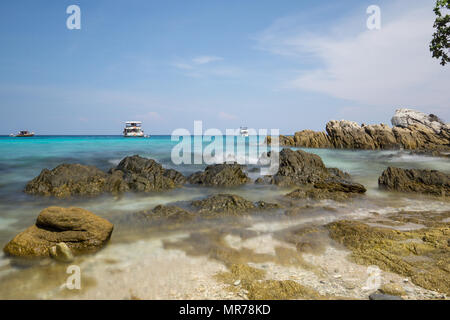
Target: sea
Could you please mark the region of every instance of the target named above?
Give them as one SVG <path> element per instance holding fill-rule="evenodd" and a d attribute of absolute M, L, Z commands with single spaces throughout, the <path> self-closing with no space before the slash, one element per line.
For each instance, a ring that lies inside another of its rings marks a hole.
<path fill-rule="evenodd" d="M 117 260 L 117 255 L 126 254 L 126 263 L 138 265 L 147 254 L 146 263 L 152 264 L 150 257 L 158 251 L 158 258 L 171 255 L 159 247 L 142 244 L 150 238 L 154 240 L 165 237 L 182 237 L 175 230 L 170 233 L 153 231 L 146 233 L 136 227 L 131 227 L 127 217 L 142 210 L 150 210 L 160 204 L 182 204 L 217 193 L 233 193 L 252 201 L 275 201 L 291 190 L 269 186 L 250 184 L 235 188 L 211 188 L 188 186 L 168 191 L 143 194 L 126 194 L 120 197 L 109 195 L 92 198 L 56 199 L 27 195 L 23 191 L 28 181 L 37 176 L 44 168 L 51 169 L 62 163 L 76 163 L 95 166 L 104 171 L 114 167 L 126 156 L 137 155 L 155 160 L 165 167 L 177 170 L 186 176 L 205 168 L 207 164 L 173 164 L 172 151 L 179 142 L 170 136 L 162 135 L 145 138 L 125 138 L 121 136 L 38 136 L 27 138 L 0 136 L 0 247 L 4 247 L 15 235 L 33 224 L 42 209 L 54 205 L 66 207 L 73 206 L 84 208 L 115 223 L 114 231 L 108 247 Z M 450 210 L 450 202 L 422 195 L 386 192 L 378 189 L 378 176 L 389 166 L 405 168 L 432 169 L 450 173 L 450 162 L 448 158 L 414 155 L 406 151 L 310 149 L 302 149 L 319 155 L 327 167 L 338 168 L 349 173 L 355 181 L 364 185 L 368 190 L 366 195 L 347 204 L 337 203 L 327 200 L 313 204 L 314 210 L 305 209 L 305 214 L 294 220 L 284 220 L 283 212 L 271 217 L 259 216 L 253 220 L 247 218 L 242 221 L 242 229 L 248 229 L 257 223 L 259 231 L 269 233 L 279 229 L 279 225 L 309 223 L 325 224 L 341 217 L 352 218 L 363 217 L 373 213 L 382 214 L 400 210 L 437 211 Z M 13 298 L 61 298 L 60 287 L 48 288 L 51 268 L 43 264 L 26 266 L 15 264 L 0 252 L 0 299 Z M 81 296 L 91 298 L 118 298 L 110 292 L 116 290 L 114 286 L 109 289 L 98 289 L 95 296 Z M 95 255 L 88 258 L 91 268 L 107 266 L 109 257 L 99 260 Z M 253 143 L 261 145 L 262 141 L 245 138 L 234 141 L 236 148 L 239 144 L 248 147 Z M 220 228 L 228 222 L 218 221 L 209 222 L 209 228 Z M 259 176 L 258 170 L 249 170 L 250 177 L 255 179 Z M 156 289 L 149 293 L 149 297 L 158 297 Z M 133 287 L 133 276 L 129 275 L 129 287 Z M 183 235 L 189 234 L 190 230 L 182 230 Z M 203 141 L 202 148 L 207 147 L 208 143 Z M 126 281 L 122 289 L 128 290 Z M 154 263 L 162 263 L 156 257 Z M 258 166 L 252 163 L 249 168 Z M 97 278 L 96 283 L 103 281 Z"/>

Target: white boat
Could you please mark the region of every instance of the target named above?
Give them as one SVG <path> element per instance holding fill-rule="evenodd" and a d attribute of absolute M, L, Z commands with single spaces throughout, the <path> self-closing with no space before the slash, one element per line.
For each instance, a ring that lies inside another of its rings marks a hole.
<path fill-rule="evenodd" d="M 34 132 L 30 132 L 26 130 L 23 130 L 21 131 L 17 134 L 12 134 L 9 136 L 16 137 L 32 137 L 36 134 Z"/>
<path fill-rule="evenodd" d="M 249 136 L 249 132 L 247 127 L 240 127 L 240 135 L 244 137 L 248 137 Z"/>
<path fill-rule="evenodd" d="M 140 121 L 127 121 L 123 133 L 124 137 L 147 137 L 141 127 L 142 126 L 142 122 Z"/>

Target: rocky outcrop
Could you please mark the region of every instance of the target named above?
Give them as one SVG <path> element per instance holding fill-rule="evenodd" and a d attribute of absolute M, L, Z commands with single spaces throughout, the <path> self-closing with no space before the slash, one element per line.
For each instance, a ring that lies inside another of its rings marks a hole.
<path fill-rule="evenodd" d="M 70 208 L 50 207 L 40 212 L 35 224 L 16 236 L 4 247 L 4 251 L 7 255 L 21 257 L 46 257 L 50 256 L 50 251 L 52 247 L 65 243 L 73 254 L 89 253 L 97 251 L 105 245 L 111 236 L 113 229 L 113 225 L 108 221 L 86 210 L 79 208 Z M 57 250 L 52 254 L 58 254 Z"/>
<path fill-rule="evenodd" d="M 76 164 L 62 164 L 51 170 L 45 169 L 35 178 L 28 183 L 25 189 L 26 193 L 45 196 L 54 196 L 60 198 L 65 198 L 73 195 L 86 196 L 93 196 L 98 195 L 104 192 L 108 178 L 108 175 L 95 167 Z"/>
<path fill-rule="evenodd" d="M 408 109 L 399 109 L 391 120 L 394 127 L 392 128 L 385 124 L 368 125 L 364 124 L 360 125 L 355 122 L 344 120 L 338 121 L 334 120 L 330 121 L 326 124 L 326 132 L 316 132 L 309 130 L 305 130 L 295 133 L 294 136 L 279 136 L 279 142 L 281 146 L 313 148 L 361 149 L 372 150 L 387 149 L 429 150 L 446 151 L 450 151 L 450 125 L 445 123 L 435 115 L 429 115 L 416 111 Z M 267 137 L 267 143 L 270 144 L 272 140 L 271 137 Z"/>
<path fill-rule="evenodd" d="M 330 174 L 319 156 L 300 150 L 295 151 L 285 148 L 280 152 L 279 159 L 279 168 L 276 174 L 271 177 L 270 183 L 280 186 L 286 186 L 310 184 L 322 181 L 329 177 Z"/>
<path fill-rule="evenodd" d="M 272 176 L 261 177 L 254 182 L 258 184 L 273 184 L 284 187 L 293 186 L 297 186 L 301 188 L 286 195 L 290 198 L 297 199 L 309 198 L 316 199 L 329 199 L 342 200 L 347 198 L 351 195 L 366 193 L 365 187 L 358 183 L 351 181 L 350 175 L 336 168 L 326 168 L 319 156 L 300 150 L 295 151 L 285 148 L 279 153 L 279 167 L 277 173 Z"/>
<path fill-rule="evenodd" d="M 129 190 L 141 192 L 159 191 L 172 189 L 180 186 L 185 183 L 186 179 L 182 174 L 172 169 L 164 169 L 161 164 L 152 159 L 148 159 L 135 155 L 133 156 L 124 158 L 118 165 L 116 168 L 111 170 L 110 173 L 115 175 L 119 180 L 122 179 L 120 190 Z"/>
<path fill-rule="evenodd" d="M 439 134 L 442 130 L 447 131 L 450 129 L 449 125 L 445 124 L 445 122 L 435 115 L 431 114 L 428 115 L 424 113 L 414 110 L 404 108 L 402 109 L 398 109 L 394 115 L 391 120 L 392 125 L 396 127 L 407 128 L 412 125 L 418 124 L 424 126 L 433 130 L 434 132 Z"/>
<path fill-rule="evenodd" d="M 450 196 L 450 175 L 434 170 L 404 169 L 392 167 L 388 167 L 378 179 L 378 184 L 381 189 L 405 192 L 415 192 L 440 196 Z"/>
<path fill-rule="evenodd" d="M 171 169 L 165 169 L 158 163 L 151 159 L 147 159 L 136 155 L 123 159 L 116 168 L 111 169 L 109 173 L 104 172 L 95 167 L 78 164 L 63 164 L 58 166 L 52 170 L 45 169 L 35 178 L 28 183 L 24 191 L 29 194 L 45 196 L 54 196 L 60 198 L 65 198 L 73 196 L 96 196 L 106 192 L 116 194 L 130 191 L 145 192 L 166 190 L 178 187 L 185 183 L 186 179 L 181 173 Z"/>
<path fill-rule="evenodd" d="M 325 132 L 318 132 L 311 130 L 302 130 L 304 131 L 297 132 L 292 136 L 286 136 L 280 135 L 279 140 L 279 144 L 283 146 L 300 146 L 308 148 L 333 148 L 329 138 Z M 267 137 L 267 143 L 270 144 L 271 142 L 271 137 Z"/>
<path fill-rule="evenodd" d="M 228 187 L 241 185 L 246 183 L 250 181 L 249 177 L 244 172 L 241 165 L 235 163 L 233 164 L 218 164 L 207 166 L 205 170 L 201 172 L 197 172 L 191 175 L 188 179 L 189 183 L 198 185 L 209 186 L 221 186 Z"/>

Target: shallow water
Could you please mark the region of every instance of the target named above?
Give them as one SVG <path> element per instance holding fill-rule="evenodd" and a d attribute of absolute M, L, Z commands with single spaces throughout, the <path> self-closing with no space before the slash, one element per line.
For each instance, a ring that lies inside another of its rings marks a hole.
<path fill-rule="evenodd" d="M 39 174 L 43 168 L 52 168 L 62 163 L 77 163 L 93 165 L 105 171 L 114 166 L 124 157 L 135 154 L 154 159 L 167 168 L 173 168 L 186 175 L 202 169 L 205 165 L 174 165 L 170 157 L 172 148 L 178 143 L 170 140 L 170 136 L 155 136 L 148 139 L 127 139 L 117 136 L 39 136 L 25 139 L 6 137 L 0 137 L 0 247 L 4 246 L 14 235 L 33 224 L 41 209 L 53 205 L 82 207 L 110 220 L 116 225 L 109 247 L 102 252 L 102 260 L 90 255 L 87 260 L 103 269 L 108 263 L 102 261 L 108 258 L 108 251 L 113 256 L 126 253 L 128 261 L 137 264 L 143 256 L 143 241 L 160 241 L 163 237 L 176 238 L 181 234 L 188 235 L 193 229 L 218 230 L 234 229 L 262 233 L 270 235 L 293 225 L 325 224 L 342 217 L 363 218 L 375 213 L 386 214 L 402 210 L 409 211 L 441 211 L 450 210 L 450 202 L 425 196 L 380 192 L 377 186 L 378 175 L 388 166 L 407 168 L 434 169 L 450 173 L 450 161 L 445 158 L 411 155 L 401 151 L 362 151 L 315 149 L 303 149 L 320 156 L 327 167 L 335 167 L 350 173 L 355 181 L 362 183 L 368 190 L 366 196 L 344 203 L 325 201 L 302 203 L 301 215 L 287 218 L 281 213 L 266 215 L 262 214 L 235 220 L 217 220 L 187 226 L 176 231 L 157 230 L 145 231 L 132 224 L 127 217 L 134 212 L 151 209 L 159 204 L 176 203 L 182 206 L 190 200 L 204 198 L 209 194 L 228 192 L 237 194 L 253 201 L 263 200 L 268 202 L 280 199 L 290 189 L 281 189 L 271 186 L 248 185 L 233 189 L 207 188 L 188 186 L 167 192 L 146 194 L 127 194 L 122 197 L 103 196 L 92 199 L 60 200 L 30 196 L 22 193 L 26 183 Z M 0 259 L 0 276 L 15 274 L 17 278 L 29 281 L 35 277 L 48 277 L 47 273 L 26 271 L 10 265 L 8 260 L 2 255 Z M 48 288 L 38 281 L 30 290 L 29 297 L 48 297 Z M 21 297 L 20 288 L 11 293 L 11 286 L 3 287 L 0 281 L 0 298 Z M 164 256 L 164 250 L 158 246 L 153 250 L 150 245 L 144 252 L 158 252 Z M 98 270 L 93 273 L 99 282 L 100 275 Z M 185 256 L 178 256 L 174 259 L 187 260 Z M 109 296 L 99 291 L 99 298 Z M 250 173 L 254 179 L 258 173 Z M 152 264 L 151 258 L 147 263 Z"/>

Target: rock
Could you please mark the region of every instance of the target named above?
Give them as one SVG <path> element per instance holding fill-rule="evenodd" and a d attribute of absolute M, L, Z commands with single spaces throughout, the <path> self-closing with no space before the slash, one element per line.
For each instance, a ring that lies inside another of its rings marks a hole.
<path fill-rule="evenodd" d="M 236 163 L 232 164 L 218 164 L 207 166 L 203 172 L 198 172 L 191 175 L 188 179 L 189 183 L 193 184 L 197 184 L 207 186 L 222 186 L 226 187 L 242 185 L 250 181 L 248 177 L 243 171 L 241 165 Z"/>
<path fill-rule="evenodd" d="M 435 133 L 440 133 L 442 129 L 448 130 L 450 127 L 443 122 L 440 118 L 435 115 L 431 114 L 428 115 L 422 112 L 410 109 L 403 108 L 401 109 L 397 109 L 394 115 L 391 120 L 392 125 L 397 127 L 408 128 L 410 125 L 419 124 L 432 129 Z"/>
<path fill-rule="evenodd" d="M 214 215 L 212 216 L 221 215 L 242 215 L 246 213 L 251 210 L 255 209 L 256 207 L 252 202 L 245 199 L 239 196 L 230 194 L 220 194 L 209 197 L 203 200 L 197 200 L 192 202 L 191 204 L 198 209 L 198 212 L 203 215 Z"/>
<path fill-rule="evenodd" d="M 50 248 L 49 253 L 51 257 L 58 261 L 66 263 L 71 262 L 74 260 L 74 256 L 73 256 L 72 252 L 66 243 L 62 242 L 57 244 L 57 245 Z"/>
<path fill-rule="evenodd" d="M 279 159 L 279 168 L 277 173 L 271 178 L 271 183 L 280 186 L 303 185 L 322 181 L 330 176 L 330 174 L 319 156 L 300 150 L 295 151 L 285 148 L 280 152 Z"/>
<path fill-rule="evenodd" d="M 90 252 L 95 252 L 105 245 L 109 239 L 113 230 L 113 225 L 105 219 L 101 218 L 86 210 L 79 208 L 70 208 L 50 207 L 41 211 L 37 219 L 36 224 L 30 227 L 16 236 L 5 246 L 4 251 L 7 255 L 22 257 L 49 257 L 51 248 L 62 242 L 66 243 L 68 247 L 75 255 Z"/>
<path fill-rule="evenodd" d="M 179 187 L 187 181 L 181 173 L 171 169 L 169 170 L 165 169 L 158 163 L 154 160 L 141 157 L 137 155 L 133 156 L 124 158 L 115 169 L 111 170 L 111 173 L 116 175 L 117 178 L 121 175 L 123 180 L 127 186 L 123 188 L 126 189 L 142 192 L 146 192 L 167 190 Z M 118 170 L 122 173 L 117 173 Z"/>
<path fill-rule="evenodd" d="M 127 157 L 122 160 L 117 167 L 106 173 L 95 167 L 78 164 L 63 164 L 58 166 L 52 170 L 44 169 L 39 176 L 30 181 L 25 188 L 25 192 L 29 194 L 48 196 L 54 196 L 60 198 L 67 198 L 73 196 L 97 196 L 105 192 L 118 194 L 129 191 L 137 191 L 141 192 L 160 191 L 166 190 L 178 187 L 185 183 L 186 179 L 181 173 L 171 169 L 164 169 L 160 164 L 153 160 L 140 157 L 136 155 L 131 157 Z"/>
<path fill-rule="evenodd" d="M 379 292 L 383 294 L 394 296 L 402 296 L 406 295 L 406 293 L 404 289 L 401 285 L 394 283 L 385 283 L 379 288 Z"/>
<path fill-rule="evenodd" d="M 93 196 L 98 195 L 104 192 L 105 187 L 108 175 L 95 167 L 76 164 L 62 164 L 53 169 L 54 170 L 43 169 L 39 176 L 38 176 L 32 180 L 26 185 L 25 192 L 29 194 L 47 196 L 54 196 L 60 198 L 65 198 L 76 195 L 79 196 Z"/>
<path fill-rule="evenodd" d="M 403 300 L 401 297 L 392 295 L 376 293 L 372 293 L 369 297 L 370 300 Z"/>
<path fill-rule="evenodd" d="M 299 150 L 283 149 L 280 153 L 280 159 L 278 172 L 273 177 L 264 177 L 254 183 L 262 183 L 267 182 L 281 186 L 299 186 L 302 188 L 288 194 L 287 197 L 300 199 L 304 198 L 321 199 L 329 199 L 342 200 L 348 198 L 350 193 L 361 194 L 366 192 L 365 187 L 348 179 L 349 175 L 336 168 L 327 169 L 319 156 Z"/>
<path fill-rule="evenodd" d="M 263 201 L 257 201 L 256 203 L 255 201 L 255 206 L 259 209 L 270 210 L 279 209 L 283 207 L 280 204 L 276 203 L 270 203 Z"/>
<path fill-rule="evenodd" d="M 426 289 L 448 294 L 450 290 L 450 280 L 448 276 L 448 270 L 449 252 L 448 241 L 450 234 L 450 223 L 441 222 L 435 227 L 429 227 L 407 231 L 399 231 L 386 226 L 380 227 L 374 227 L 357 221 L 341 220 L 326 225 L 331 238 L 351 250 L 351 258 L 354 262 L 364 265 L 376 265 L 382 270 L 395 273 L 405 277 L 409 277 L 413 283 Z M 421 217 L 420 213 L 409 212 L 410 218 Z"/>
<path fill-rule="evenodd" d="M 170 222 L 174 222 L 179 223 L 187 222 L 195 218 L 195 215 L 192 213 L 179 207 L 170 205 L 166 206 L 164 205 L 158 205 L 153 209 L 149 212 L 145 212 L 139 213 L 146 218 L 154 221 L 167 220 Z"/>
<path fill-rule="evenodd" d="M 388 167 L 381 175 L 378 180 L 379 187 L 382 189 L 399 191 L 404 192 L 415 192 L 447 197 L 450 195 L 450 175 L 434 170 L 404 169 L 392 167 Z"/>
<path fill-rule="evenodd" d="M 450 151 L 450 124 L 446 124 L 435 115 L 427 115 L 417 111 L 406 109 L 399 109 L 392 119 L 394 127 L 392 128 L 385 124 L 366 125 L 364 124 L 360 125 L 355 122 L 346 120 L 337 121 L 333 119 L 326 124 L 326 132 L 316 132 L 309 130 L 297 131 L 294 136 L 279 136 L 279 142 L 281 146 L 297 147 L 318 148 L 359 149 L 375 150 L 378 149 L 398 149 L 402 148 L 410 150 L 427 150 L 442 151 L 446 152 Z M 272 141 L 272 137 L 267 137 L 266 141 L 269 145 Z"/>

